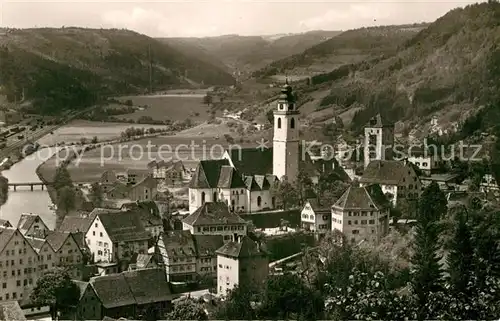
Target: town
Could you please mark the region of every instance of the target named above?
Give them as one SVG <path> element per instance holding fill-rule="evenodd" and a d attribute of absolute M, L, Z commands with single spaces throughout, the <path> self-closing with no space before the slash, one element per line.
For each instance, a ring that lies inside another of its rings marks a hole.
<path fill-rule="evenodd" d="M 0 28 L 0 320 L 251 320 L 255 319 L 358 320 L 498 319 L 500 312 L 500 93 L 499 52 L 483 43 L 498 43 L 499 1 L 490 1 L 451 10 L 435 22 L 380 26 L 374 20 L 349 31 L 313 31 L 272 36 L 150 37 L 122 28 Z"/>

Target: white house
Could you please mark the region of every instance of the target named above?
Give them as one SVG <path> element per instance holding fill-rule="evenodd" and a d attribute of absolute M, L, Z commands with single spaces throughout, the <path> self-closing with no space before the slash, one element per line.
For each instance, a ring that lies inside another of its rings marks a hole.
<path fill-rule="evenodd" d="M 224 241 L 234 240 L 239 236 L 247 235 L 247 222 L 235 213 L 231 213 L 225 203 L 221 202 L 206 202 L 193 213 L 183 219 L 183 230 L 189 230 L 194 235 L 221 235 L 224 237 Z"/>
<path fill-rule="evenodd" d="M 145 229 L 141 221 L 140 215 L 135 212 L 120 212 L 110 213 L 101 213 L 96 215 L 86 233 L 86 242 L 96 262 L 116 262 L 125 259 L 130 259 L 133 253 L 145 254 L 148 250 L 148 242 L 150 235 Z"/>
<path fill-rule="evenodd" d="M 389 214 L 390 204 L 378 184 L 362 187 L 358 187 L 350 186 L 332 207 L 332 230 L 337 230 L 343 233 L 350 242 L 357 243 L 364 240 L 375 244 L 384 236 L 389 232 Z"/>
<path fill-rule="evenodd" d="M 320 233 L 325 233 L 331 230 L 331 204 L 325 204 L 321 203 L 318 199 L 309 199 L 304 206 L 301 212 L 301 225 L 303 229 Z"/>

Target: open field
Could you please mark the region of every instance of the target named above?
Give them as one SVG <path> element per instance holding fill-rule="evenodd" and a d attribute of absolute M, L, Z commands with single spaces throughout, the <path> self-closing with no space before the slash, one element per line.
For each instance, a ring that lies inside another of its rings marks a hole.
<path fill-rule="evenodd" d="M 155 159 L 160 160 L 182 160 L 184 164 L 187 168 L 194 168 L 197 164 L 199 160 L 207 159 L 220 158 L 226 148 L 230 148 L 231 145 L 226 142 L 224 138 L 218 139 L 197 136 L 193 137 L 162 136 L 154 138 L 140 140 L 132 142 L 106 146 L 84 153 L 79 161 L 75 160 L 68 168 L 74 181 L 79 182 L 87 182 L 96 181 L 101 175 L 106 170 L 124 171 L 130 169 L 147 172 L 147 163 Z M 57 160 L 54 158 L 46 162 L 40 169 L 42 174 L 49 179 L 53 177 L 57 166 Z M 257 144 L 254 142 L 242 144 L 234 143 L 245 147 L 251 147 Z"/>
<path fill-rule="evenodd" d="M 132 100 L 134 106 L 144 108 L 143 110 L 139 110 L 131 114 L 119 115 L 115 117 L 124 120 L 133 120 L 135 121 L 144 116 L 151 117 L 155 120 L 159 120 L 163 121 L 167 120 L 176 121 L 183 121 L 189 118 L 193 121 L 198 122 L 206 121 L 208 119 L 210 107 L 203 103 L 203 94 L 184 94 L 180 95 L 176 94 L 168 94 L 166 95 L 136 96 L 124 97 L 120 97 L 120 100 Z"/>
<path fill-rule="evenodd" d="M 79 142 L 83 138 L 90 140 L 95 136 L 100 140 L 108 140 L 118 138 L 122 132 L 131 127 L 140 128 L 166 128 L 162 125 L 154 125 L 121 123 L 99 122 L 79 120 L 75 120 L 64 126 L 56 130 L 51 134 L 42 137 L 38 142 L 42 145 L 51 145 L 62 142 Z"/>

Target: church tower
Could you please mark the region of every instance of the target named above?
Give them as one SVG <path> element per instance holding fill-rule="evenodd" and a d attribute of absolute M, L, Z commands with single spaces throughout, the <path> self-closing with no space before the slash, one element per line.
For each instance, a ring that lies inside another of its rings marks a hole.
<path fill-rule="evenodd" d="M 365 128 L 364 151 L 364 167 L 366 168 L 372 160 L 391 160 L 393 156 L 394 134 L 394 126 L 395 125 L 383 120 L 379 113 L 377 116 L 373 117 Z"/>
<path fill-rule="evenodd" d="M 295 98 L 292 89 L 287 80 L 286 84 L 281 91 L 274 114 L 273 160 L 273 174 L 281 180 L 284 176 L 290 182 L 294 182 L 298 176 L 300 155 L 299 146 L 299 113 L 295 104 Z"/>

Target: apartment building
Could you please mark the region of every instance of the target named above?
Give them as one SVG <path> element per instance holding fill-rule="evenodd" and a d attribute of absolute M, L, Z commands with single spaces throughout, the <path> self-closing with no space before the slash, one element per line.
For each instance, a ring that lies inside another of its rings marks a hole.
<path fill-rule="evenodd" d="M 264 283 L 269 273 L 269 262 L 267 253 L 261 247 L 259 243 L 253 241 L 247 236 L 242 236 L 236 241 L 232 241 L 225 244 L 216 251 L 217 255 L 217 293 L 224 296 L 237 285 L 241 286 L 258 287 Z"/>
<path fill-rule="evenodd" d="M 0 300 L 8 301 L 9 300 L 20 300 L 28 298 L 38 279 L 40 272 L 37 268 L 38 260 L 38 254 L 26 240 L 21 232 L 16 228 L 7 228 L 1 227 L 0 232 Z"/>
<path fill-rule="evenodd" d="M 246 221 L 236 214 L 230 212 L 226 203 L 220 202 L 206 202 L 193 213 L 186 217 L 183 221 L 183 229 L 188 230 L 194 235 L 222 235 L 225 241 L 235 240 L 239 236 L 243 236 L 247 235 L 247 226 Z"/>
<path fill-rule="evenodd" d="M 350 186 L 332 207 L 332 230 L 337 230 L 343 233 L 350 242 L 357 243 L 363 241 L 367 241 L 376 245 L 381 238 L 385 236 L 389 230 L 389 217 L 390 203 L 385 196 L 380 186 L 376 184 L 362 187 Z"/>

